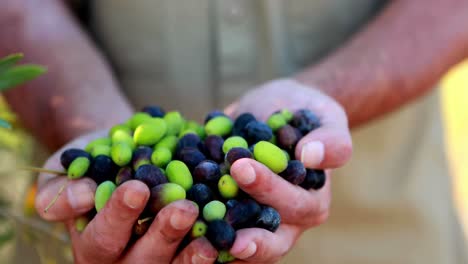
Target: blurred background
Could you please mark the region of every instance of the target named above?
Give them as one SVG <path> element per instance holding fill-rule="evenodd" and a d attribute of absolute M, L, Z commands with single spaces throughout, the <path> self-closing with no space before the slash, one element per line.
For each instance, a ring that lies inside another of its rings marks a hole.
<path fill-rule="evenodd" d="M 0 263 L 7 263 L 2 260 L 12 260 L 16 263 L 25 263 L 25 259 L 37 259 L 47 264 L 72 262 L 72 254 L 68 244 L 68 239 L 63 227 L 59 224 L 48 224 L 41 221 L 36 217 L 34 208 L 35 182 L 35 175 L 17 170 L 17 167 L 26 164 L 40 167 L 45 157 L 45 152 L 21 126 L 14 113 L 10 111 L 4 100 L 0 97 L 0 118 L 5 119 L 13 124 L 13 130 L 0 129 L 0 173 L 3 180 L 0 186 Z M 466 105 L 468 101 L 468 61 L 464 61 L 448 72 L 441 81 L 442 91 L 442 103 L 446 133 L 445 133 L 447 152 L 449 156 L 450 166 L 453 178 L 454 200 L 467 237 L 468 237 L 468 163 L 465 159 L 468 155 L 468 109 Z"/>
<path fill-rule="evenodd" d="M 446 74 L 442 80 L 442 101 L 446 132 L 446 143 L 449 157 L 450 167 L 453 177 L 453 186 L 455 195 L 454 199 L 458 209 L 464 228 L 465 234 L 468 238 L 468 164 L 466 158 L 468 155 L 468 109 L 467 105 L 468 99 L 468 60 L 455 67 Z"/>

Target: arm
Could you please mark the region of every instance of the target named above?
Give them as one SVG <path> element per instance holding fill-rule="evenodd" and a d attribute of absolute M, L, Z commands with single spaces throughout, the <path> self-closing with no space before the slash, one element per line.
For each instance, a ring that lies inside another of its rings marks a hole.
<path fill-rule="evenodd" d="M 229 107 L 227 111 L 236 115 L 245 111 L 251 112 L 263 119 L 276 110 L 283 108 L 308 108 L 321 117 L 322 126 L 308 134 L 297 143 L 295 156 L 308 168 L 321 168 L 330 169 L 342 167 L 350 158 L 352 148 L 348 123 L 352 127 L 364 123 L 391 111 L 423 94 L 432 87 L 446 70 L 468 54 L 468 31 L 465 27 L 468 23 L 468 2 L 461 0 L 397 1 L 392 2 L 378 18 L 333 54 L 295 76 L 299 81 L 289 79 L 275 80 L 255 88 Z M 231 253 L 235 256 L 247 262 L 261 263 L 279 259 L 289 251 L 302 232 L 326 221 L 330 206 L 331 188 L 326 186 L 322 190 L 305 193 L 298 189 L 293 189 L 280 178 L 251 160 L 240 160 L 232 166 L 231 173 L 242 189 L 261 202 L 278 209 L 282 218 L 282 224 L 274 235 L 261 234 L 259 230 L 239 233 Z M 284 205 L 289 201 L 302 201 L 294 205 Z"/>
<path fill-rule="evenodd" d="M 451 0 L 443 1 L 433 0 L 421 1 L 401 0 L 392 2 L 381 15 L 360 33 L 333 54 L 317 64 L 298 74 L 297 78 L 305 84 L 318 87 L 341 103 L 347 113 L 349 121 L 351 127 L 361 124 L 387 113 L 416 98 L 431 89 L 445 72 L 452 66 L 468 55 L 468 6 L 468 2 L 463 0 Z"/>
<path fill-rule="evenodd" d="M 26 85 L 6 92 L 6 98 L 12 107 L 19 115 L 26 128 L 30 130 L 40 141 L 53 150 L 75 137 L 87 132 L 108 127 L 131 116 L 132 110 L 129 104 L 120 92 L 108 65 L 76 22 L 60 0 L 44 0 L 40 1 L 26 0 L 1 0 L 0 17 L 0 54 L 19 52 L 25 53 L 26 60 L 39 64 L 45 65 L 48 69 L 48 73 Z"/>
<path fill-rule="evenodd" d="M 108 127 L 129 117 L 132 111 L 128 103 L 120 93 L 108 67 L 103 59 L 66 10 L 61 2 L 53 0 L 0 0 L 0 53 L 24 52 L 30 61 L 46 65 L 49 69 L 49 73 L 26 86 L 11 90 L 7 95 L 12 107 L 19 113 L 27 127 L 53 150 L 72 138 L 89 131 Z M 127 248 L 135 222 L 140 216 L 146 205 L 149 195 L 149 189 L 139 181 L 130 181 L 120 186 L 112 196 L 105 208 L 93 219 L 81 233 L 75 229 L 74 219 L 94 207 L 94 193 L 97 183 L 87 178 L 70 181 L 54 207 L 54 212 L 44 213 L 44 207 L 65 183 L 66 177 L 49 177 L 46 183 L 46 175 L 41 175 L 43 182 L 39 181 L 39 192 L 36 198 L 36 206 L 40 215 L 47 220 L 63 220 L 69 230 L 76 263 L 130 263 L 141 262 L 141 259 L 150 259 L 159 263 L 186 263 L 188 259 L 202 263 L 213 263 L 216 257 L 216 251 L 206 240 L 200 239 L 192 241 L 179 255 L 175 256 L 176 248 L 190 229 L 198 215 L 198 211 L 192 203 L 185 201 L 174 203 L 164 208 L 153 222 L 146 235 L 131 247 Z M 91 136 L 100 137 L 104 134 L 94 133 L 71 142 L 68 146 L 83 147 Z M 45 166 L 62 169 L 59 160 L 60 152 L 56 152 Z"/>

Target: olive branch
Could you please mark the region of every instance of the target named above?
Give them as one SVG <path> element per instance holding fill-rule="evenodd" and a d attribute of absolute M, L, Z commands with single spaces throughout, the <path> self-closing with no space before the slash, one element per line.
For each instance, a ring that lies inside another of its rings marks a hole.
<path fill-rule="evenodd" d="M 24 64 L 20 65 L 18 64 L 24 57 L 23 53 L 15 53 L 0 59 L 0 93 L 9 89 L 16 87 L 29 81 L 45 73 L 46 69 L 40 65 L 30 64 Z M 0 232 L 0 248 L 13 239 L 14 235 L 14 228 L 8 225 L 10 227 Z M 0 197 L 0 224 L 2 224 L 6 221 L 8 221 L 8 217 L 5 216 L 5 210 L 9 205 L 9 204 L 4 197 Z M 11 129 L 12 125 L 6 120 L 0 117 L 0 128 L 7 129 Z"/>
<path fill-rule="evenodd" d="M 14 87 L 16 87 L 41 75 L 45 73 L 46 69 L 39 65 L 32 64 L 28 64 L 18 65 L 18 62 L 24 57 L 22 53 L 15 53 L 0 59 L 0 93 Z M 3 119 L 0 119 L 0 127 L 11 128 L 10 123 Z"/>

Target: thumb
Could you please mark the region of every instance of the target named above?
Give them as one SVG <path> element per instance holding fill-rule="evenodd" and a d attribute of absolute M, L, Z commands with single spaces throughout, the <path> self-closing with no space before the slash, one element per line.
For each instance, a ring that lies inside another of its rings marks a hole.
<path fill-rule="evenodd" d="M 306 168 L 315 169 L 324 169 L 337 168 L 342 166 L 351 158 L 352 152 L 352 142 L 349 130 L 345 127 L 329 125 L 325 125 L 314 130 L 301 139 L 298 143 L 295 152 L 295 157 L 302 161 Z"/>

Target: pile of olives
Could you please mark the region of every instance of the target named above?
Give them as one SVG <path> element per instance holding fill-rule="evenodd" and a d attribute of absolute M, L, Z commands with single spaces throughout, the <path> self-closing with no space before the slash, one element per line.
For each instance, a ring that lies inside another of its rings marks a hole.
<path fill-rule="evenodd" d="M 119 185 L 131 179 L 143 181 L 150 189 L 151 194 L 145 210 L 134 226 L 134 235 L 136 239 L 144 234 L 159 211 L 165 206 L 176 200 L 187 199 L 196 203 L 200 210 L 199 218 L 182 244 L 204 235 L 219 252 L 218 262 L 223 263 L 233 260 L 232 256 L 228 253 L 236 237 L 236 230 L 253 227 L 262 228 L 275 233 L 280 224 L 281 218 L 278 212 L 272 207 L 259 203 L 239 188 L 235 180 L 230 175 L 230 167 L 237 160 L 243 158 L 255 159 L 286 180 L 305 189 L 321 189 L 325 182 L 325 175 L 323 170 L 306 169 L 300 161 L 294 159 L 294 150 L 299 140 L 306 134 L 320 126 L 320 119 L 309 110 L 302 109 L 293 113 L 286 109 L 273 113 L 266 122 L 259 121 L 251 113 L 243 113 L 234 120 L 218 110 L 207 114 L 203 125 L 193 121 L 187 120 L 177 111 L 166 112 L 158 106 L 148 106 L 133 115 L 127 122 L 116 125 L 109 130 L 108 136 L 93 140 L 83 149 L 74 148 L 66 149 L 61 155 L 60 161 L 70 179 L 89 177 L 98 184 L 95 195 L 95 213 L 101 210 Z M 84 225 L 83 221 L 78 221 L 82 229 Z"/>

